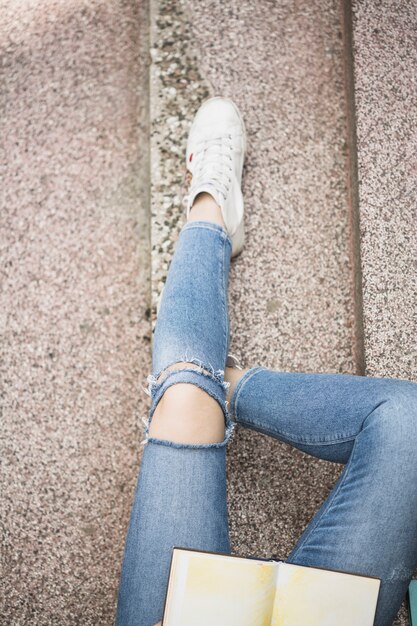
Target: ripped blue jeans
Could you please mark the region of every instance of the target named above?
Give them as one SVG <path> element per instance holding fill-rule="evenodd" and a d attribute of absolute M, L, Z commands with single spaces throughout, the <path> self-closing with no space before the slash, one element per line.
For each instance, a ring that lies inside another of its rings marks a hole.
<path fill-rule="evenodd" d="M 186 223 L 182 228 L 168 272 L 153 338 L 152 371 L 148 378 L 151 407 L 145 423 L 144 448 L 125 546 L 117 605 L 116 626 L 154 626 L 162 617 L 172 546 L 230 553 L 226 481 L 226 450 L 236 426 L 252 429 L 288 443 L 312 456 L 345 465 L 331 492 L 302 534 L 288 557 L 287 562 L 331 568 L 377 576 L 382 579 L 374 626 L 390 626 L 395 618 L 417 565 L 417 384 L 406 380 L 337 374 L 283 372 L 256 365 L 244 373 L 233 390 L 229 405 L 226 400 L 228 384 L 223 377 L 229 345 L 229 322 L 227 302 L 228 275 L 231 258 L 231 239 L 222 226 L 214 222 L 200 220 Z M 197 385 L 217 400 L 223 411 L 225 424 L 225 439 L 216 443 L 181 443 L 149 437 L 149 425 L 158 402 L 169 386 L 180 382 Z M 197 367 L 163 371 L 178 362 L 194 363 Z"/>

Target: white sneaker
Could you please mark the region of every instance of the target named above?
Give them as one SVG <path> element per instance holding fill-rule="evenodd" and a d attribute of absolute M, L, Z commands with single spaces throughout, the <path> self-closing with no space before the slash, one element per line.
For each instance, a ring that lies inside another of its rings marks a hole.
<path fill-rule="evenodd" d="M 229 98 L 217 96 L 208 99 L 203 102 L 196 114 L 190 130 L 187 144 L 186 157 L 187 170 L 193 175 L 188 195 L 185 199 L 187 209 L 186 213 L 187 221 L 195 198 L 201 192 L 208 192 L 220 207 L 225 224 L 232 241 L 232 257 L 240 253 L 244 244 L 244 205 L 241 187 L 242 173 L 247 141 L 244 121 L 235 103 Z"/>

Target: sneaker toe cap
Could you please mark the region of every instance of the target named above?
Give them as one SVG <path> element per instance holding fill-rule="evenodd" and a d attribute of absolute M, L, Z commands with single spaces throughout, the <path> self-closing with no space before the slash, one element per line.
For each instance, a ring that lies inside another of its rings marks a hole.
<path fill-rule="evenodd" d="M 230 99 L 221 97 L 215 97 L 207 100 L 202 104 L 196 115 L 196 125 L 206 128 L 215 126 L 220 130 L 243 130 L 241 119 L 236 106 Z"/>

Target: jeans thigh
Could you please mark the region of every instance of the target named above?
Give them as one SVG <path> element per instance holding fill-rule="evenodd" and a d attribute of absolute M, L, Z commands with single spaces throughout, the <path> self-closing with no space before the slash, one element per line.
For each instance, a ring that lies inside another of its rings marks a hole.
<path fill-rule="evenodd" d="M 361 431 L 366 418 L 373 413 L 381 403 L 389 401 L 394 390 L 414 383 L 392 378 L 358 376 L 346 374 L 289 372 L 273 370 L 262 366 L 255 366 L 245 373 L 234 388 L 230 401 L 230 413 L 239 425 L 271 436 L 287 443 L 313 456 L 338 463 L 347 463 L 356 438 Z"/>

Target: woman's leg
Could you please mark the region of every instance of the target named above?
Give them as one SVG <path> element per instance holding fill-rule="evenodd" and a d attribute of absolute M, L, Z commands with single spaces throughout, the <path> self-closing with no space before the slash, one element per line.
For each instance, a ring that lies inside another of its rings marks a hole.
<path fill-rule="evenodd" d="M 230 552 L 226 484 L 226 448 L 235 425 L 227 411 L 226 392 L 229 384 L 223 379 L 229 340 L 229 323 L 227 303 L 227 289 L 232 243 L 220 221 L 209 221 L 209 215 L 199 204 L 207 207 L 210 202 L 213 219 L 218 208 L 214 201 L 201 196 L 197 198 L 187 223 L 182 228 L 170 266 L 157 319 L 152 346 L 152 373 L 148 378 L 152 402 L 146 427 L 145 444 L 127 536 L 119 590 L 116 626 L 152 626 L 162 618 L 170 563 L 173 545 L 213 551 Z"/>
<path fill-rule="evenodd" d="M 346 465 L 332 491 L 304 531 L 288 558 L 288 562 L 355 572 L 382 578 L 374 626 L 390 626 L 395 618 L 417 565 L 417 384 L 406 380 L 348 375 L 280 372 L 257 366 L 240 372 L 233 371 L 229 411 L 240 425 L 280 439 L 313 456 Z"/>

